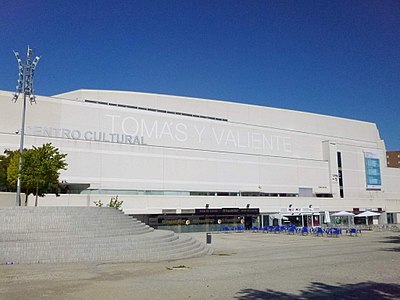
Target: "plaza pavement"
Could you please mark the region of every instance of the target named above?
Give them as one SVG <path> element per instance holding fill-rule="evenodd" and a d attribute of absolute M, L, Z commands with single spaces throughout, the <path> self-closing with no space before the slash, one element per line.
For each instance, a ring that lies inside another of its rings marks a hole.
<path fill-rule="evenodd" d="M 198 258 L 156 263 L 91 263 L 69 264 L 0 265 L 0 299 L 164 299 L 353 299 L 400 299 L 400 234 L 396 232 L 364 232 L 362 236 L 354 237 L 344 236 L 336 238 L 249 232 L 245 233 L 218 233 L 212 235 L 213 254 Z M 192 233 L 191 235 L 205 243 L 206 233 Z"/>

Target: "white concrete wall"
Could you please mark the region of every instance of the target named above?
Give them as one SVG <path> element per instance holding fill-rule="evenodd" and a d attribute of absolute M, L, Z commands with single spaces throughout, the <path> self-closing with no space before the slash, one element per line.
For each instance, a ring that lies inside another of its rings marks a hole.
<path fill-rule="evenodd" d="M 277 197 L 273 198 L 255 197 L 191 196 L 192 197 L 178 196 L 140 196 L 118 195 L 118 200 L 123 201 L 123 209 L 125 213 L 132 214 L 161 214 L 163 209 L 174 209 L 177 213 L 181 213 L 181 209 L 204 208 L 207 203 L 210 208 L 236 207 L 245 208 L 248 203 L 253 208 L 259 208 L 261 213 L 276 213 L 288 207 L 291 203 L 293 208 L 304 208 L 310 205 L 322 212 L 326 210 L 331 212 L 343 210 L 351 211 L 355 208 L 359 208 L 360 211 L 381 209 L 386 212 L 396 212 L 400 206 L 400 199 L 396 200 L 374 199 L 343 199 L 321 198 L 293 197 Z M 95 206 L 94 202 L 101 200 L 106 205 L 111 200 L 112 195 L 64 195 L 58 197 L 51 195 L 47 195 L 38 199 L 38 206 Z M 32 194 L 28 202 L 28 206 L 34 206 L 35 198 Z M 9 206 L 13 206 L 15 202 L 15 196 L 13 196 L 13 203 Z"/>
<path fill-rule="evenodd" d="M 395 199 L 399 200 L 400 198 L 400 168 L 389 168 L 385 167 L 384 169 L 384 173 L 383 180 L 385 184 L 384 183 L 384 188 L 383 192 L 384 194 L 384 198 L 391 199 Z"/>
<path fill-rule="evenodd" d="M 15 193 L 0 192 L 0 207 L 6 207 L 15 206 L 16 204 L 16 197 Z"/>
<path fill-rule="evenodd" d="M 398 202 L 400 195 L 399 174 L 385 168 L 385 148 L 375 124 L 313 114 L 241 104 L 191 98 L 138 93 L 82 90 L 53 97 L 37 97 L 37 104 L 27 106 L 27 132 L 25 147 L 50 142 L 67 154 L 68 170 L 61 173 L 61 179 L 71 183 L 91 183 L 91 188 L 104 189 L 206 191 L 257 191 L 273 193 L 297 193 L 300 187 L 312 188 L 315 193 L 333 193 L 336 198 L 315 198 L 300 200 L 298 205 L 308 206 L 310 201 L 333 210 L 350 209 L 354 207 L 390 207 L 399 212 Z M 180 208 L 203 207 L 206 202 L 216 207 L 246 205 L 250 199 L 238 197 L 191 198 L 146 196 L 126 197 L 126 209 L 159 213 L 161 208 Z M 14 133 L 20 128 L 21 102 L 11 102 L 12 93 L 0 91 L 0 151 L 7 149 L 19 149 L 19 135 Z M 366 190 L 364 151 L 372 151 L 380 154 L 383 188 L 379 191 Z M 81 102 L 86 99 L 97 100 L 227 119 L 227 122 L 200 118 Z M 337 171 L 334 151 L 327 156 L 324 144 L 334 142 L 336 151 L 342 152 L 345 199 L 338 199 L 338 183 L 331 180 Z M 266 211 L 276 210 L 289 204 L 293 199 L 253 198 L 251 205 Z M 91 204 L 96 196 L 76 195 L 57 198 L 51 200 L 49 196 L 40 201 L 49 205 L 57 203 L 87 205 Z M 139 144 L 127 144 L 127 135 L 131 142 L 138 135 Z M 105 136 L 107 141 L 96 141 L 96 134 Z M 394 199 L 390 203 L 384 199 Z"/>
<path fill-rule="evenodd" d="M 222 101 L 165 95 L 117 91 L 85 90 L 80 90 L 58 95 L 59 97 L 77 100 L 89 99 L 154 108 L 206 115 L 228 119 L 232 122 L 237 123 L 268 127 L 326 136 L 351 139 L 357 141 L 377 142 L 380 138 L 375 124 L 366 122 L 295 111 Z"/>

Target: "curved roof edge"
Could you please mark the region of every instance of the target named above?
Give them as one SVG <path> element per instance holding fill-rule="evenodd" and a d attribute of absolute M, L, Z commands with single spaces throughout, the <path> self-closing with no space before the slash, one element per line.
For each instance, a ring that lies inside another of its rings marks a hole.
<path fill-rule="evenodd" d="M 203 115 L 227 120 L 233 123 L 279 129 L 337 137 L 342 137 L 354 140 L 377 143 L 381 141 L 378 129 L 375 123 L 371 122 L 314 113 L 251 104 L 190 97 L 139 92 L 108 90 L 79 89 L 78 90 L 56 95 L 53 97 L 63 98 L 78 101 L 92 100 L 118 104 L 132 105 L 149 108 Z"/>
<path fill-rule="evenodd" d="M 202 101 L 203 102 L 220 103 L 226 105 L 245 106 L 272 110 L 285 112 L 294 113 L 304 114 L 312 116 L 319 116 L 341 120 L 348 120 L 354 122 L 358 122 L 370 124 L 375 124 L 374 122 L 355 119 L 337 116 L 323 114 L 311 112 L 308 112 L 284 108 L 273 107 L 250 103 L 234 102 L 230 100 L 216 99 L 211 99 L 187 96 L 183 96 L 166 94 L 151 93 L 145 92 L 128 91 L 118 90 L 108 90 L 86 89 L 79 89 L 51 96 L 50 97 L 70 99 L 71 100 L 78 100 L 93 99 L 84 97 L 94 93 L 98 94 L 111 93 L 117 95 L 117 94 L 130 95 L 139 95 L 151 97 L 163 97 L 178 100 Z M 119 102 L 117 101 L 113 101 L 117 103 L 126 104 L 124 101 Z M 97 99 L 100 100 L 105 100 L 103 99 Z"/>

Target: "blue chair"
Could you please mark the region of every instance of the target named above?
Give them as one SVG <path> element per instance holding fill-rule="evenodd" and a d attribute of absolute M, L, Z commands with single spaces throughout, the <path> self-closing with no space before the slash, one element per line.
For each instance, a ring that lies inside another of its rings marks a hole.
<path fill-rule="evenodd" d="M 288 228 L 289 227 L 283 225 L 281 226 L 280 227 L 280 232 L 287 232 Z"/>
<path fill-rule="evenodd" d="M 269 233 L 273 233 L 275 228 L 274 226 L 268 226 L 268 231 Z"/>
<path fill-rule="evenodd" d="M 280 233 L 280 226 L 275 226 L 274 229 L 274 233 Z"/>
<path fill-rule="evenodd" d="M 302 227 L 300 232 L 301 232 L 302 235 L 308 235 L 309 233 L 308 227 L 304 227 L 306 226 Z"/>
<path fill-rule="evenodd" d="M 250 229 L 253 231 L 257 231 L 260 229 L 256 226 L 254 226 Z"/>
<path fill-rule="evenodd" d="M 339 237 L 339 235 L 342 235 L 342 230 L 337 228 L 329 228 L 327 232 L 327 236 L 334 237 Z"/>
<path fill-rule="evenodd" d="M 323 228 L 319 227 L 318 227 L 314 229 L 314 234 L 317 236 L 322 236 L 324 235 L 324 231 Z"/>
<path fill-rule="evenodd" d="M 360 234 L 361 232 L 355 228 L 350 228 L 346 230 L 346 234 L 349 234 L 351 236 L 357 236 L 359 232 Z"/>

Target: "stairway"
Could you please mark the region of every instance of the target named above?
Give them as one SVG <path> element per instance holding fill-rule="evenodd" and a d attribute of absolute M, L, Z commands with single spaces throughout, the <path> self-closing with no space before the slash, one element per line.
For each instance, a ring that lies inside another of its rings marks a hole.
<path fill-rule="evenodd" d="M 94 207 L 10 207 L 8 208 L 0 208 L 0 263 L 58 263 L 103 261 L 116 262 L 152 262 L 172 260 L 202 256 L 210 253 L 210 249 L 206 245 L 187 235 L 177 234 L 171 231 L 161 230 L 156 230 L 114 208 Z"/>

